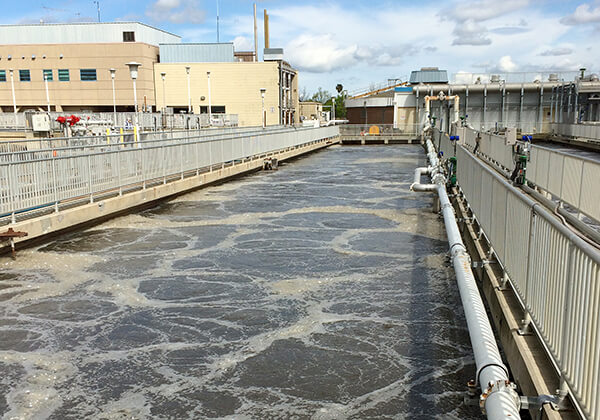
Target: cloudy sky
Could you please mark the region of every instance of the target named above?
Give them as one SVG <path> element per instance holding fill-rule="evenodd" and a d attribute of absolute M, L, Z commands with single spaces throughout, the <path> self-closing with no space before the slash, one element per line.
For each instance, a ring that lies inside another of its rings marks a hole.
<path fill-rule="evenodd" d="M 300 86 L 312 92 L 321 86 L 333 92 L 336 83 L 342 83 L 349 91 L 398 78 L 405 80 L 412 70 L 425 66 L 437 66 L 452 73 L 463 72 L 532 72 L 554 70 L 576 70 L 582 66 L 595 71 L 600 71 L 600 1 L 537 0 L 417 1 L 387 0 L 257 0 L 259 20 L 259 49 L 262 48 L 262 10 L 267 8 L 270 16 L 271 47 L 284 47 L 286 59 L 300 71 Z M 216 20 L 217 0 L 99 0 L 102 21 L 129 20 L 141 21 L 183 36 L 183 42 L 216 42 Z M 0 22 L 6 24 L 40 22 L 90 21 L 97 19 L 95 2 L 84 0 L 4 1 Z M 252 0 L 220 0 L 220 41 L 234 41 L 237 50 L 253 49 Z"/>

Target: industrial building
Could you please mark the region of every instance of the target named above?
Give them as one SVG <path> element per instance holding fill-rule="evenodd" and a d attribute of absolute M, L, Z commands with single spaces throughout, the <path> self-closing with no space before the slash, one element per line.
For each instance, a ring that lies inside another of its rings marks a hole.
<path fill-rule="evenodd" d="M 269 125 L 280 124 L 287 125 L 299 122 L 298 107 L 298 80 L 297 73 L 283 58 L 283 50 L 277 49 L 265 50 L 264 62 L 241 61 L 235 57 L 232 43 L 223 44 L 178 44 L 160 45 L 161 62 L 154 65 L 154 77 L 156 89 L 156 108 L 176 112 L 191 112 L 197 114 L 237 114 L 239 126 L 255 126 L 264 124 Z"/>
<path fill-rule="evenodd" d="M 137 103 L 137 111 L 163 110 L 168 113 L 238 114 L 238 125 L 256 125 L 291 124 L 299 122 L 298 103 L 298 75 L 296 70 L 284 60 L 282 49 L 273 48 L 265 49 L 263 62 L 257 62 L 255 52 L 236 52 L 232 43 L 181 43 L 181 37 L 138 22 L 116 22 L 112 23 L 92 23 L 5 25 L 0 26 L 0 102 L 0 113 L 28 111 L 91 112 L 134 111 Z M 128 63 L 139 64 L 134 85 Z M 212 93 L 208 92 L 208 73 L 211 73 Z"/>
<path fill-rule="evenodd" d="M 153 66 L 159 59 L 159 43 L 180 43 L 181 37 L 134 21 L 113 23 L 92 23 L 13 25 L 0 26 L 0 105 L 0 112 L 13 112 L 15 104 L 18 112 L 29 110 L 47 110 L 49 104 L 51 110 L 70 112 L 89 110 L 98 111 L 112 111 L 115 104 L 118 111 L 128 111 L 134 108 L 133 84 L 127 63 L 132 62 L 140 63 L 137 80 L 137 102 L 143 109 L 151 109 L 155 103 L 154 91 Z M 113 93 L 113 73 L 114 77 L 114 98 Z"/>
<path fill-rule="evenodd" d="M 400 130 L 407 129 L 415 124 L 422 127 L 428 117 L 426 97 L 435 97 L 442 92 L 446 95 L 458 95 L 458 113 L 473 127 L 483 130 L 499 127 L 515 127 L 523 132 L 538 133 L 550 131 L 549 123 L 597 121 L 599 116 L 600 88 L 597 74 L 586 75 L 583 68 L 581 72 L 555 73 L 524 75 L 489 75 L 459 74 L 460 80 L 449 82 L 446 71 L 435 68 L 425 68 L 412 72 L 409 81 L 401 84 L 392 84 L 376 91 L 357 94 L 347 100 L 348 118 L 351 124 L 388 124 Z M 435 118 L 437 126 L 446 130 L 455 111 L 453 102 L 432 100 L 429 115 Z"/>

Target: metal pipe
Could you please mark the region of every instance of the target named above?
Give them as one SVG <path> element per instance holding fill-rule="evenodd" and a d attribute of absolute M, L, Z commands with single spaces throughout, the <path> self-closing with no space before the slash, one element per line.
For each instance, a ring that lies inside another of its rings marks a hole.
<path fill-rule="evenodd" d="M 480 399 L 480 404 L 488 419 L 520 419 L 520 399 L 508 377 L 508 371 L 502 360 L 490 323 L 471 268 L 471 261 L 460 234 L 453 207 L 448 197 L 445 186 L 446 178 L 443 174 L 431 139 L 428 137 L 426 141 L 427 156 L 430 160 L 431 168 L 416 168 L 415 173 L 415 180 L 423 174 L 430 171 L 433 184 L 426 184 L 414 183 L 410 188 L 416 191 L 431 191 L 434 185 L 439 198 L 448 238 L 449 248 L 466 319 L 477 369 L 477 380 L 482 391 Z M 428 130 L 429 136 L 433 130 Z"/>

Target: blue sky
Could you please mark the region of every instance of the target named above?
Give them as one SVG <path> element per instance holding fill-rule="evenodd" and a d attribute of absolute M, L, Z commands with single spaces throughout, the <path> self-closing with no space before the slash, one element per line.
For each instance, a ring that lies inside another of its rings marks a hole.
<path fill-rule="evenodd" d="M 271 47 L 284 47 L 286 59 L 300 71 L 300 87 L 312 93 L 320 86 L 332 91 L 337 83 L 342 83 L 349 91 L 395 78 L 406 79 L 412 70 L 425 66 L 437 66 L 450 72 L 532 72 L 554 70 L 576 70 L 582 66 L 594 71 L 600 71 L 600 49 L 596 41 L 600 36 L 600 0 L 587 1 L 523 0 L 432 1 L 350 0 L 305 0 L 299 1 L 266 0 L 257 2 L 259 22 L 259 49 L 262 49 L 262 10 L 266 8 L 270 16 Z M 183 36 L 184 42 L 216 42 L 216 16 L 217 0 L 100 0 L 100 14 L 103 21 L 128 20 L 141 21 Z M 23 0 L 4 3 L 0 23 L 9 24 L 44 21 L 49 22 L 88 21 L 97 19 L 96 6 L 93 1 L 53 0 Z M 253 49 L 252 0 L 220 0 L 220 40 L 234 42 L 237 50 Z"/>

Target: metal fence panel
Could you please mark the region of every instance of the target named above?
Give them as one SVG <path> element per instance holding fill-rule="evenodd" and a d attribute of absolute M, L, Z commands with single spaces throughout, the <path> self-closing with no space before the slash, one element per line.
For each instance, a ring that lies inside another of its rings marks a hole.
<path fill-rule="evenodd" d="M 457 149 L 458 163 L 457 177 L 460 188 L 489 240 L 542 337 L 584 413 L 591 420 L 600 420 L 600 394 L 597 389 L 600 378 L 600 253 L 578 237 L 554 218 L 552 214 L 513 187 L 481 162 L 463 147 Z M 573 160 L 564 166 L 570 173 L 565 178 L 565 184 L 573 185 L 573 175 L 582 168 Z M 595 168 L 589 172 L 583 186 L 595 179 L 599 179 Z"/>

